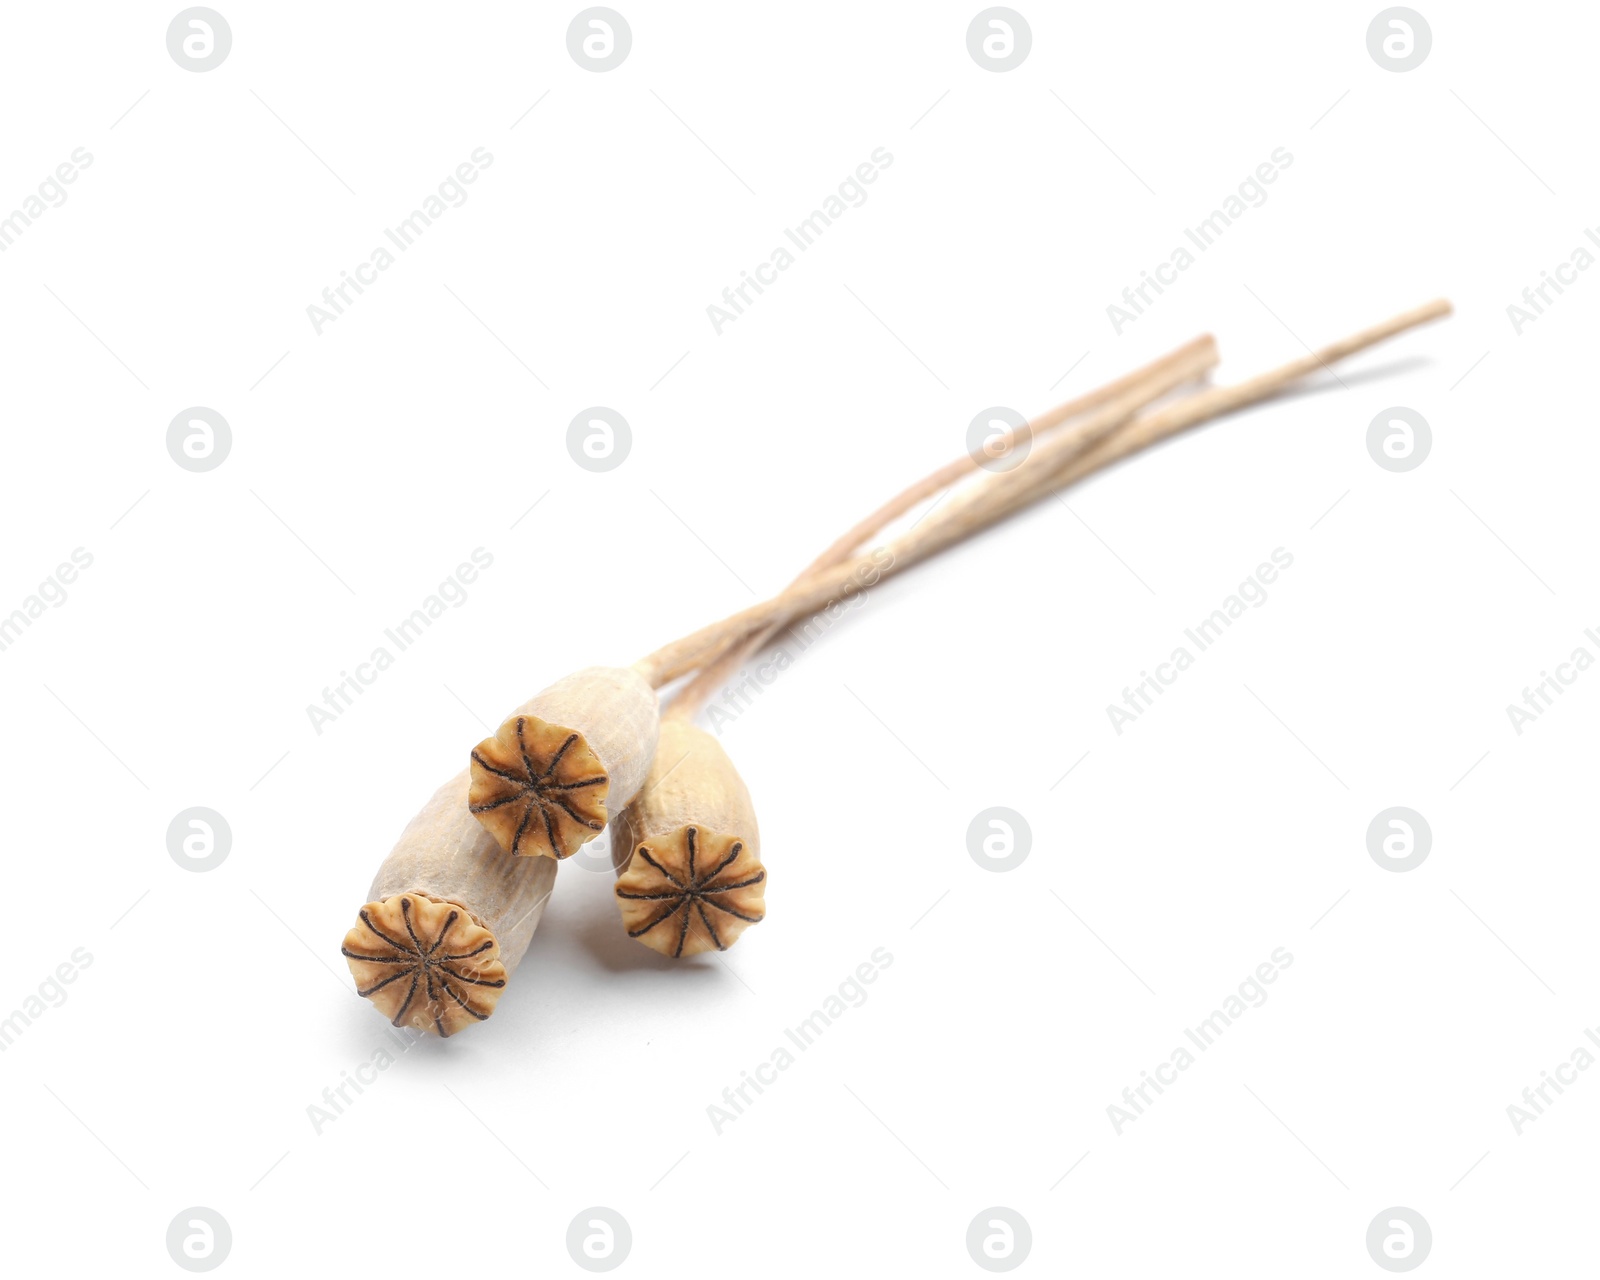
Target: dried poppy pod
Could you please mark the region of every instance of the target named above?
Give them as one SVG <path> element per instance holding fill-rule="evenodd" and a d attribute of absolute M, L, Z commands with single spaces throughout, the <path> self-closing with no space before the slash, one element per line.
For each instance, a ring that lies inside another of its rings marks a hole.
<path fill-rule="evenodd" d="M 541 855 L 563 860 L 605 829 L 609 810 L 627 804 L 640 788 L 654 756 L 659 728 L 659 705 L 654 689 L 636 670 L 598 666 L 572 674 L 532 698 L 471 752 L 470 810 L 503 850 L 517 856 Z"/>
<path fill-rule="evenodd" d="M 759 857 L 759 834 L 748 790 L 718 741 L 686 720 L 673 717 L 663 721 L 654 765 L 639 794 L 612 821 L 612 851 L 619 876 L 615 892 L 627 934 L 662 954 L 675 958 L 729 948 L 746 928 L 764 919 L 766 874 Z"/>
<path fill-rule="evenodd" d="M 464 771 L 440 788 L 408 826 L 379 870 L 342 948 L 360 995 L 370 999 L 397 1026 L 405 1025 L 446 1036 L 491 1015 L 509 977 L 525 954 L 553 885 L 557 864 L 546 859 L 518 859 L 503 851 L 468 811 L 469 774 Z"/>

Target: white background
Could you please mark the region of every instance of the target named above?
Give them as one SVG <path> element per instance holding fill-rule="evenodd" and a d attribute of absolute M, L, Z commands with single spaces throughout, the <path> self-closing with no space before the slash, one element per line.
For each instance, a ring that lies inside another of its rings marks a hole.
<path fill-rule="evenodd" d="M 978 1211 L 1005 1205 L 1030 1223 L 1032 1274 L 1377 1275 L 1364 1235 L 1380 1209 L 1414 1208 L 1435 1236 L 1424 1275 L 1546 1274 L 1589 1267 L 1600 1071 L 1588 1071 L 1518 1136 L 1506 1112 L 1600 1022 L 1592 954 L 1595 673 L 1518 735 L 1504 710 L 1600 626 L 1592 575 L 1593 355 L 1600 273 L 1588 273 L 1518 337 L 1505 311 L 1596 224 L 1592 6 L 1427 6 L 1432 55 L 1403 75 L 1367 55 L 1374 3 L 1024 7 L 1034 47 L 1016 71 L 983 71 L 965 48 L 977 4 L 627 5 L 633 51 L 605 75 L 575 65 L 564 34 L 578 7 L 220 4 L 234 47 L 215 71 L 183 71 L 164 46 L 175 5 L 12 6 L 0 62 L 0 210 L 15 208 L 79 146 L 94 162 L 0 258 L 5 450 L 0 613 L 16 608 L 78 546 L 94 563 L 0 658 L 9 841 L 0 1013 L 16 1009 L 80 946 L 93 961 L 0 1055 L 9 1122 L 2 1203 L 14 1271 L 179 1275 L 163 1243 L 174 1214 L 205 1205 L 232 1226 L 225 1275 L 484 1266 L 500 1274 L 579 1274 L 564 1244 L 573 1215 L 600 1204 L 627 1218 L 637 1274 L 978 1274 L 964 1239 Z M 318 1133 L 307 1110 L 387 1042 L 337 952 L 376 866 L 409 816 L 508 708 L 577 666 L 623 662 L 777 588 L 860 513 L 960 450 L 972 415 L 997 402 L 1032 414 L 1209 330 L 1236 379 L 1440 294 L 1459 312 L 1268 405 L 1141 456 L 875 592 L 724 731 L 761 814 L 770 917 L 724 957 L 674 964 L 621 937 L 607 877 L 567 866 L 528 957 L 489 1024 L 411 1049 Z M 1105 710 L 1279 546 L 1295 557 L 1269 594 L 1120 737 Z M 1105 310 L 1280 146 L 1294 163 L 1213 249 L 1119 337 Z M 894 162 L 820 242 L 718 337 L 705 311 L 879 146 Z M 314 732 L 306 710 L 478 546 L 494 566 L 336 722 Z M 494 163 L 439 222 L 319 337 L 305 311 L 479 146 Z M 1106 1111 L 1279 946 L 1293 968 L 1138 1120 L 1116 1133 Z M 848 1013 L 719 1136 L 706 1112 L 880 946 L 894 961 Z M 568 421 L 596 403 L 625 415 L 635 444 L 620 469 L 590 475 L 567 456 Z M 1367 423 L 1394 404 L 1426 416 L 1434 447 L 1419 469 L 1393 475 L 1367 455 Z M 194 804 L 222 812 L 234 837 L 224 865 L 197 875 L 168 857 L 167 823 Z M 195 475 L 168 458 L 167 423 L 195 404 L 221 412 L 234 438 L 223 466 Z M 1394 804 L 1427 817 L 1433 852 L 1404 875 L 1374 865 L 1365 829 Z M 968 856 L 968 822 L 994 804 L 1026 816 L 1032 852 L 1001 875 Z"/>

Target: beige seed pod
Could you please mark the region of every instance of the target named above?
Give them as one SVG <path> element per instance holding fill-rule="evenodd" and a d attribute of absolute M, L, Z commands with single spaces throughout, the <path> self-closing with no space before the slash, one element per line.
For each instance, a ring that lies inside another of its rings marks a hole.
<path fill-rule="evenodd" d="M 730 947 L 748 926 L 764 918 L 766 874 L 759 857 L 759 834 L 749 793 L 725 751 L 713 737 L 683 719 L 670 718 L 662 722 L 656 760 L 639 794 L 612 821 L 613 860 L 620 874 L 615 893 L 627 933 L 661 954 L 677 958 Z"/>
<path fill-rule="evenodd" d="M 529 700 L 471 752 L 470 811 L 503 849 L 514 855 L 566 858 L 605 828 L 609 811 L 627 804 L 639 790 L 655 754 L 659 725 L 659 704 L 654 689 L 636 670 L 598 666 L 574 673 Z"/>
<path fill-rule="evenodd" d="M 465 770 L 440 788 L 408 826 L 374 878 L 367 902 L 341 946 L 360 994 L 372 1000 L 394 1023 L 445 1036 L 491 1015 L 509 977 L 524 956 L 549 896 L 558 867 L 548 859 L 518 859 L 502 850 L 470 813 L 467 800 L 470 777 Z"/>

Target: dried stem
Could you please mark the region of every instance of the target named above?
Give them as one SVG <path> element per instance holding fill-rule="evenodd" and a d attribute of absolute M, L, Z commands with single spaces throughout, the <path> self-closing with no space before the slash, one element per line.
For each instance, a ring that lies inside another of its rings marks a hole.
<path fill-rule="evenodd" d="M 1191 369 L 1198 360 L 1216 361 L 1215 340 L 1205 334 L 1129 374 L 1065 402 L 1032 419 L 1019 429 L 1008 429 L 995 440 L 1000 456 L 1008 455 L 1019 441 L 1032 442 L 1068 420 L 1143 388 L 1154 379 L 1163 386 L 1165 376 L 1175 369 Z M 837 539 L 793 580 L 790 587 L 797 586 L 811 575 L 848 561 L 867 541 L 922 502 L 970 475 L 983 461 L 975 454 L 962 454 L 900 492 Z M 793 620 L 784 616 L 759 629 L 706 665 L 681 689 L 663 713 L 663 718 L 691 720 L 702 705 L 752 656 L 764 647 Z"/>
<path fill-rule="evenodd" d="M 811 575 L 781 595 L 735 614 L 660 648 L 634 665 L 656 687 L 704 665 L 752 632 L 821 607 L 850 590 L 906 568 L 1037 499 L 1055 485 L 1080 478 L 1189 427 L 1269 397 L 1291 383 L 1336 361 L 1413 327 L 1450 314 L 1451 304 L 1438 300 L 1351 335 L 1310 354 L 1234 386 L 1203 391 L 1129 422 L 1136 411 L 1155 397 L 1129 391 L 1103 407 L 1075 431 L 1049 441 L 1014 471 L 977 480 L 917 528 L 879 549 Z"/>
<path fill-rule="evenodd" d="M 1141 416 L 1078 458 L 1058 456 L 1031 471 L 1012 492 L 1000 496 L 998 512 L 994 510 L 992 494 L 983 525 L 1033 501 L 1058 486 L 1072 482 L 1188 428 L 1271 397 L 1294 382 L 1342 359 L 1415 327 L 1450 315 L 1453 309 L 1449 300 L 1438 299 L 1330 344 L 1306 356 L 1232 386 L 1212 388 L 1191 395 Z M 963 511 L 937 513 L 942 520 L 962 519 Z"/>
<path fill-rule="evenodd" d="M 750 633 L 814 609 L 838 597 L 897 573 L 964 536 L 944 537 L 950 522 L 930 517 L 884 547 L 809 575 L 786 592 L 673 642 L 635 663 L 635 668 L 656 687 L 711 662 Z M 1214 345 L 1203 341 L 1177 353 L 1139 384 L 1110 399 L 1070 431 L 1047 438 L 1012 472 L 983 475 L 971 489 L 1003 493 L 1022 477 L 1034 474 L 1064 453 L 1080 452 L 1085 441 L 1099 440 L 1128 421 L 1144 407 L 1215 366 L 1217 358 Z"/>

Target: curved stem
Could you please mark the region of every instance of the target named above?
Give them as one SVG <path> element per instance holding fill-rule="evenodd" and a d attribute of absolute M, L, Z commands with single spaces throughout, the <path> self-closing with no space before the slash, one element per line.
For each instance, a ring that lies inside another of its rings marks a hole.
<path fill-rule="evenodd" d="M 1157 397 L 1129 391 L 1104 406 L 1073 433 L 1034 452 L 1017 469 L 976 482 L 920 526 L 883 547 L 812 574 L 781 595 L 741 611 L 654 651 L 634 665 L 657 687 L 703 665 L 750 632 L 812 610 L 906 568 L 1035 500 L 1057 484 L 1072 482 L 1185 429 L 1266 398 L 1301 377 L 1413 327 L 1450 314 L 1451 303 L 1439 300 L 1399 315 L 1234 386 L 1203 391 L 1129 422 L 1142 404 Z M 1094 441 L 1088 448 L 1072 448 L 1086 439 Z"/>
<path fill-rule="evenodd" d="M 1192 368 L 1192 362 L 1209 355 L 1213 364 L 1216 358 L 1214 337 L 1203 335 L 1129 374 L 1065 402 L 1032 419 L 1019 429 L 1009 429 L 995 440 L 1003 455 L 1011 450 L 1020 438 L 1031 442 L 1071 418 L 1100 407 L 1143 386 L 1176 368 Z M 923 501 L 969 475 L 981 465 L 978 456 L 965 453 L 912 484 L 849 529 L 801 572 L 789 586 L 797 586 L 811 575 L 846 562 L 868 540 Z M 752 656 L 761 650 L 792 621 L 792 617 L 779 617 L 728 647 L 718 658 L 705 664 L 664 710 L 663 718 L 690 720 L 702 706 Z"/>
<path fill-rule="evenodd" d="M 897 573 L 979 527 L 953 524 L 948 506 L 884 547 L 809 575 L 790 590 L 663 647 L 636 663 L 635 668 L 656 687 L 707 664 L 751 632 L 816 608 L 840 596 L 875 584 L 884 577 Z M 1143 384 L 1120 394 L 1090 415 L 1071 432 L 1047 440 L 1011 472 L 984 475 L 958 497 L 958 515 L 971 506 L 973 494 L 1000 495 L 1018 490 L 1021 480 L 1044 471 L 1058 455 L 1077 453 L 1085 440 L 1097 440 L 1132 418 L 1141 408 L 1216 364 L 1215 349 L 1203 343 L 1146 380 Z"/>

